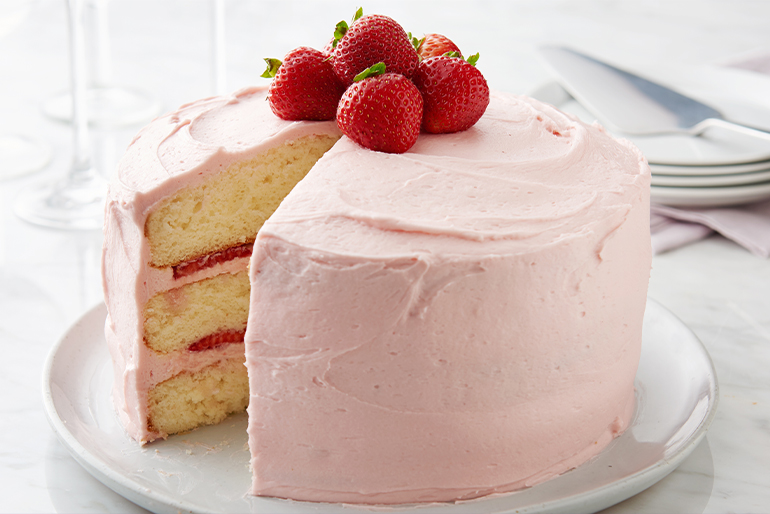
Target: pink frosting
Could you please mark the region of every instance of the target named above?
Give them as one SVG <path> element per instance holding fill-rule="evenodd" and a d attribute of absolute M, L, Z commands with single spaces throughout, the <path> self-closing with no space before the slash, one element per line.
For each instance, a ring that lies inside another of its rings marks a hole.
<path fill-rule="evenodd" d="M 249 436 L 254 476 L 252 493 L 313 501 L 393 504 L 465 499 L 527 487 L 573 468 L 596 454 L 627 427 L 634 408 L 634 379 L 640 352 L 642 323 L 650 265 L 649 212 L 649 168 L 640 153 L 627 143 L 614 140 L 598 127 L 585 125 L 531 99 L 494 93 L 487 113 L 473 129 L 453 135 L 422 135 L 411 151 L 397 156 L 368 151 L 343 138 L 290 194 L 259 233 L 251 263 L 252 299 L 245 344 L 250 377 Z"/>

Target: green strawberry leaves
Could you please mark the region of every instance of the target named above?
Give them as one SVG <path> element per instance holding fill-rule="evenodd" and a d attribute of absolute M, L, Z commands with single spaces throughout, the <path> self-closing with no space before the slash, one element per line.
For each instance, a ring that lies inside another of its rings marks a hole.
<path fill-rule="evenodd" d="M 383 62 L 379 62 L 364 70 L 355 76 L 353 80 L 354 82 L 358 82 L 366 78 L 370 77 L 384 74 L 386 71 L 386 64 Z"/>
<path fill-rule="evenodd" d="M 349 28 L 349 24 L 344 20 L 342 20 L 335 26 L 333 43 L 332 44 L 332 48 L 336 48 L 337 44 L 347 32 Z M 363 8 L 359 7 L 356 12 L 350 24 L 351 25 L 363 16 Z"/>
<path fill-rule="evenodd" d="M 282 61 L 278 59 L 272 58 L 264 58 L 264 60 L 267 64 L 267 68 L 260 77 L 267 78 L 273 78 L 276 76 L 277 72 L 281 65 Z"/>
<path fill-rule="evenodd" d="M 415 49 L 415 50 L 419 52 L 421 46 L 424 42 L 425 41 L 425 37 L 421 38 L 416 38 L 418 37 L 413 36 L 411 32 L 408 32 L 407 35 L 412 44 Z"/>

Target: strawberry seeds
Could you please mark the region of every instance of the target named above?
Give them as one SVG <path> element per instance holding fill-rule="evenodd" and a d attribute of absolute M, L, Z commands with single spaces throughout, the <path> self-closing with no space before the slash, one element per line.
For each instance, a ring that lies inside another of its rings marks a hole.
<path fill-rule="evenodd" d="M 335 120 L 342 133 L 365 148 L 388 153 L 404 153 L 414 145 L 421 130 L 430 133 L 448 133 L 466 130 L 476 123 L 484 113 L 489 102 L 489 89 L 483 75 L 475 66 L 478 54 L 464 61 L 458 47 L 446 36 L 430 33 L 420 40 L 413 38 L 393 19 L 380 15 L 363 16 L 360 8 L 349 27 L 344 20 L 336 26 L 333 38 L 322 51 L 300 47 L 288 53 L 283 60 L 265 59 L 269 69 L 261 76 L 274 79 L 268 91 L 268 99 L 274 114 L 285 120 Z"/>

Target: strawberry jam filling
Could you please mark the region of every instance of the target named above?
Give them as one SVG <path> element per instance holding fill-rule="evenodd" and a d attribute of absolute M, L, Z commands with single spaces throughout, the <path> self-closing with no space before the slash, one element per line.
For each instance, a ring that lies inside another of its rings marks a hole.
<path fill-rule="evenodd" d="M 172 267 L 174 280 L 176 279 L 190 275 L 194 273 L 237 258 L 248 257 L 252 254 L 253 243 L 248 243 L 243 245 L 230 248 L 201 257 Z"/>
<path fill-rule="evenodd" d="M 231 330 L 219 332 L 205 337 L 199 340 L 188 347 L 188 351 L 195 352 L 209 350 L 226 344 L 239 343 L 244 342 L 245 330 Z"/>

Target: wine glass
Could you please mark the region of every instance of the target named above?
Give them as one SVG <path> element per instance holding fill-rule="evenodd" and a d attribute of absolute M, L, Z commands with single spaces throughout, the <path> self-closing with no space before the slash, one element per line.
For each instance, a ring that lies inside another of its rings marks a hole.
<path fill-rule="evenodd" d="M 86 100 L 86 67 L 84 34 L 83 27 L 85 0 L 67 0 L 68 10 L 70 48 L 70 75 L 73 103 L 73 159 L 70 169 L 64 177 L 53 182 L 29 187 L 21 191 L 15 202 L 15 213 L 21 218 L 32 223 L 53 228 L 70 229 L 94 229 L 102 227 L 104 203 L 106 195 L 106 181 L 93 166 L 89 138 Z"/>
<path fill-rule="evenodd" d="M 224 18 L 225 20 L 224 0 L 210 0 L 211 18 L 211 31 L 212 45 L 211 52 L 212 74 L 212 87 L 214 95 L 222 95 L 226 93 L 226 80 L 225 37 Z"/>
<path fill-rule="evenodd" d="M 13 178 L 40 170 L 50 162 L 51 154 L 51 147 L 45 142 L 25 135 L 12 133 L 0 134 L 0 180 Z M 0 4 L 0 37 L 7 35 L 20 25 L 29 13 L 33 5 L 33 0 L 3 0 Z"/>
<path fill-rule="evenodd" d="M 114 127 L 131 125 L 145 122 L 157 115 L 160 110 L 160 103 L 151 95 L 143 90 L 111 84 L 111 58 L 107 0 L 87 0 L 83 25 L 85 29 L 84 37 L 91 40 L 87 47 L 93 51 L 92 67 L 92 79 L 86 90 L 86 101 L 88 105 L 88 120 L 90 124 L 102 127 Z M 49 117 L 59 121 L 71 122 L 73 118 L 73 100 L 71 91 L 64 91 L 51 97 L 42 104 L 42 111 Z"/>

